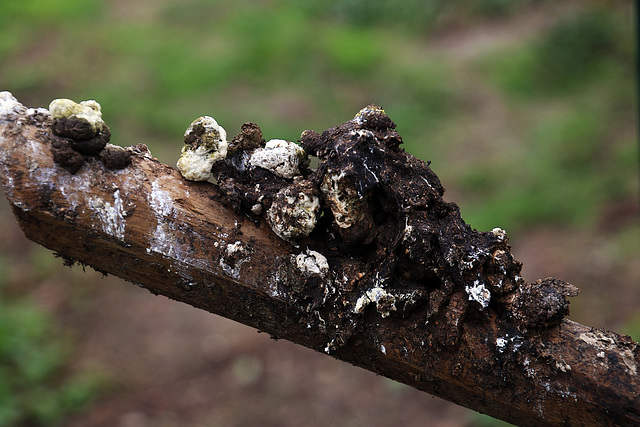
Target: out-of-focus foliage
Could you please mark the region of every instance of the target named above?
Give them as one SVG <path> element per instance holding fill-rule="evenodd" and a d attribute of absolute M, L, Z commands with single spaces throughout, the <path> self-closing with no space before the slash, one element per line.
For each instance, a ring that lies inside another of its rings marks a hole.
<path fill-rule="evenodd" d="M 98 378 L 91 375 L 69 375 L 64 372 L 69 359 L 67 340 L 58 330 L 49 315 L 24 298 L 8 297 L 3 291 L 4 283 L 0 283 L 0 379 L 0 426 L 49 426 L 56 425 L 66 416 L 87 406 L 96 395 L 100 385 Z"/>

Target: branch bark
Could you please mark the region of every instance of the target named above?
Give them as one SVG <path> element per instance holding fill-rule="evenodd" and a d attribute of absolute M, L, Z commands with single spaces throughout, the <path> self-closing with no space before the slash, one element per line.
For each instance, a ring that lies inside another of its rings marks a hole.
<path fill-rule="evenodd" d="M 53 133 L 53 120 L 46 109 L 27 109 L 5 91 L 0 94 L 0 168 L 5 194 L 26 237 L 60 254 L 68 263 L 82 263 L 168 297 L 251 326 L 270 334 L 311 348 L 472 409 L 518 425 L 628 425 L 640 423 L 639 347 L 629 337 L 564 320 L 569 308 L 565 296 L 575 294 L 575 287 L 552 278 L 527 285 L 519 276 L 520 266 L 511 256 L 504 231 L 497 229 L 485 234 L 473 231 L 460 219 L 457 206 L 443 201 L 441 184 L 428 166 L 397 148 L 401 141 L 388 117 L 376 108 L 363 109 L 355 119 L 321 134 L 304 132 L 301 145 L 322 160 L 317 170 L 301 170 L 301 179 L 280 178 L 258 167 L 249 178 L 230 163 L 213 166 L 219 185 L 184 180 L 178 171 L 155 160 L 143 144 L 127 148 L 131 163 L 122 169 L 110 170 L 104 158 L 82 154 L 83 163 L 73 173 L 51 154 L 66 141 Z M 310 235 L 285 241 L 272 231 L 293 218 L 277 203 L 300 194 L 319 197 L 322 215 Z M 237 151 L 249 134 L 241 134 L 235 140 Z"/>

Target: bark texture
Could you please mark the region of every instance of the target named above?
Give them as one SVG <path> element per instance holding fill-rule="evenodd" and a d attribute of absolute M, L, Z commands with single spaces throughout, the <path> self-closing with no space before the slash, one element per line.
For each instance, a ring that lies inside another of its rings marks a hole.
<path fill-rule="evenodd" d="M 427 164 L 405 153 L 392 120 L 376 106 L 365 107 L 354 119 L 321 133 L 303 131 L 300 146 L 321 160 L 317 169 L 309 169 L 304 161 L 283 173 L 283 163 L 269 169 L 270 154 L 257 125 L 247 123 L 232 141 L 225 161 L 215 163 L 212 172 L 218 183 L 185 181 L 178 171 L 155 160 L 143 144 L 122 149 L 109 144 L 99 153 L 79 153 L 72 138 L 54 131 L 62 126 L 44 109 L 27 109 L 7 92 L 0 93 L 0 172 L 6 196 L 26 237 L 58 253 L 68 263 L 82 263 L 174 299 L 245 324 L 346 361 L 456 403 L 518 425 L 630 425 L 640 423 L 639 347 L 629 337 L 577 324 L 564 318 L 570 309 L 565 296 L 575 296 L 578 288 L 554 278 L 527 284 L 519 275 L 521 265 L 512 256 L 505 231 L 477 232 L 464 223 L 455 204 L 443 201 L 444 188 Z M 257 151 L 261 167 L 251 163 Z"/>

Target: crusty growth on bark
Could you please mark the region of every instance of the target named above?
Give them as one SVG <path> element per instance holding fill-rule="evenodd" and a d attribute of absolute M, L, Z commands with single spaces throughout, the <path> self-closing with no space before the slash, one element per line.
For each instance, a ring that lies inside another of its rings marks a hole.
<path fill-rule="evenodd" d="M 0 167 L 5 193 L 26 236 L 63 256 L 146 287 L 150 290 L 241 322 L 317 350 L 465 406 L 520 425 L 627 425 L 640 422 L 638 346 L 627 337 L 590 328 L 565 320 L 569 307 L 566 297 L 577 295 L 577 287 L 553 278 L 526 284 L 520 276 L 520 264 L 512 257 L 505 231 L 475 232 L 463 221 L 455 204 L 443 201 L 444 188 L 428 164 L 405 153 L 392 121 L 379 107 L 367 106 L 350 121 L 320 133 L 303 131 L 300 145 L 280 140 L 265 142 L 258 126 L 248 122 L 230 143 L 226 155 L 210 164 L 216 183 L 187 181 L 175 170 L 154 160 L 144 145 L 122 148 L 108 145 L 98 155 L 78 152 L 72 140 L 87 135 L 61 136 L 51 115 L 46 109 L 27 109 L 6 92 L 0 94 Z M 308 168 L 308 155 L 319 158 L 316 169 Z"/>
<path fill-rule="evenodd" d="M 213 175 L 238 211 L 250 217 L 266 216 L 274 232 L 284 239 L 319 250 L 328 259 L 335 277 L 341 277 L 343 271 L 358 266 L 362 276 L 352 283 L 335 282 L 333 296 L 322 300 L 331 313 L 308 321 L 321 328 L 325 318 L 343 307 L 338 318 L 332 320 L 340 325 L 325 350 L 331 351 L 340 347 L 355 333 L 367 307 L 371 306 L 385 317 L 392 315 L 413 320 L 429 346 L 456 346 L 467 315 L 481 317 L 489 306 L 522 328 L 545 328 L 558 324 L 568 312 L 567 292 L 551 287 L 525 285 L 519 274 L 521 266 L 511 255 L 505 232 L 499 229 L 488 232 L 475 232 L 463 221 L 457 205 L 443 201 L 444 188 L 428 164 L 410 155 L 400 148 L 402 141 L 392 120 L 378 107 L 371 105 L 360 111 L 354 119 L 320 134 L 310 131 L 303 132 L 301 143 L 306 152 L 319 158 L 321 164 L 313 171 L 305 164 L 297 165 L 289 178 L 263 167 L 252 167 L 251 160 L 263 149 L 260 143 L 238 146 L 229 158 L 213 166 Z M 246 141 L 247 128 L 257 135 L 262 134 L 256 124 L 246 124 L 234 141 Z M 278 286 L 282 295 L 290 297 L 291 293 L 282 282 Z M 323 306 L 314 303 L 313 310 L 321 313 Z M 287 165 L 288 156 L 282 155 L 282 162 L 277 165 Z"/>

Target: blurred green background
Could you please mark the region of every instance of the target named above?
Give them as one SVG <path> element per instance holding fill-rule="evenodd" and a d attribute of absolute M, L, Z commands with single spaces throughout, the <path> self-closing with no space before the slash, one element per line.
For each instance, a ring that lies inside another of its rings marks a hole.
<path fill-rule="evenodd" d="M 398 126 L 406 150 L 431 164 L 468 223 L 481 231 L 500 226 L 508 231 L 516 258 L 523 262 L 525 280 L 553 276 L 572 282 L 583 290 L 572 302 L 572 319 L 586 324 L 611 328 L 640 340 L 640 280 L 639 159 L 636 124 L 634 23 L 631 2 L 492 0 L 475 1 L 291 0 L 148 1 L 98 0 L 25 0 L 0 2 L 0 90 L 10 90 L 24 105 L 47 107 L 52 98 L 97 99 L 113 134 L 112 142 L 123 146 L 144 142 L 158 159 L 174 166 L 182 143 L 182 134 L 192 119 L 212 114 L 232 138 L 245 120 L 259 123 L 266 138 L 298 139 L 303 129 L 322 130 L 346 121 L 369 102 L 382 106 Z M 66 269 L 49 252 L 24 239 L 3 199 L 0 212 L 0 425 L 138 425 L 424 425 L 425 416 L 442 426 L 495 425 L 491 420 L 287 343 L 275 343 L 249 329 L 148 294 L 118 280 L 87 271 Z"/>

